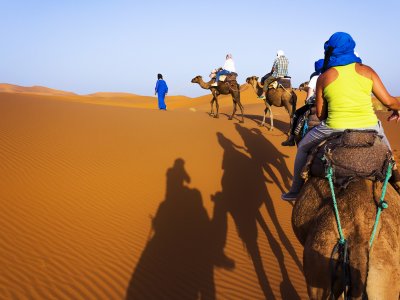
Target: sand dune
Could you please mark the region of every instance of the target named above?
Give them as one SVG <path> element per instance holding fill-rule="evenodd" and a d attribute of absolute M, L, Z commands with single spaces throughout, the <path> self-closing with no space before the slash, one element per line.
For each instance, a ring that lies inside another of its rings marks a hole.
<path fill-rule="evenodd" d="M 75 93 L 58 90 L 40 86 L 25 87 L 16 85 L 8 84 L 0 84 L 0 93 L 24 93 L 42 95 L 49 95 L 68 96 L 72 96 L 76 95 Z"/>
<path fill-rule="evenodd" d="M 133 95 L 95 94 L 90 96 L 21 94 L 9 92 L 0 94 L 0 171 L 3 175 L 0 184 L 0 227 L 0 299 L 195 299 L 201 294 L 206 299 L 305 299 L 307 295 L 302 270 L 302 249 L 291 229 L 291 205 L 279 199 L 280 194 L 290 183 L 295 149 L 280 146 L 288 126 L 287 113 L 278 107 L 274 110 L 276 130 L 271 132 L 259 126 L 264 105 L 247 86 L 242 86 L 242 101 L 245 106 L 246 117 L 243 125 L 236 120 L 228 121 L 227 117 L 231 112 L 232 101 L 228 95 L 220 98 L 220 119 L 208 117 L 210 96 L 191 98 L 180 96 L 167 97 L 168 111 L 157 111 L 156 98 Z M 395 137 L 395 123 L 386 126 L 391 140 Z M 393 144 L 397 152 L 400 146 L 396 140 Z"/>

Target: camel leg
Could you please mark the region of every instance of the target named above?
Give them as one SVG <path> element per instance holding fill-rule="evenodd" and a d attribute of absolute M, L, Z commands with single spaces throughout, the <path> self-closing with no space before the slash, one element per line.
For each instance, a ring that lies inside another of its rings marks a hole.
<path fill-rule="evenodd" d="M 269 109 L 267 106 L 264 110 L 263 119 L 262 124 L 261 122 L 260 127 L 263 127 L 265 124 L 266 115 Z"/>
<path fill-rule="evenodd" d="M 238 122 L 240 123 L 244 123 L 244 108 L 242 104 L 240 103 L 242 102 L 238 102 L 238 105 L 241 111 L 241 121 Z"/>
<path fill-rule="evenodd" d="M 290 123 L 289 130 L 286 135 L 290 135 L 290 129 L 292 128 L 293 122 L 293 116 L 296 109 L 297 96 L 293 93 L 291 93 L 291 97 L 289 101 L 284 101 L 286 100 L 282 99 L 282 102 L 289 115 L 290 119 Z"/>
<path fill-rule="evenodd" d="M 270 115 L 270 129 L 268 130 L 272 131 L 274 129 L 273 120 L 273 115 L 271 107 L 270 107 L 269 111 Z"/>
<path fill-rule="evenodd" d="M 233 110 L 232 115 L 227 119 L 231 120 L 232 120 L 232 119 L 235 114 L 237 108 L 237 104 L 234 100 L 233 103 Z"/>
<path fill-rule="evenodd" d="M 217 97 L 215 97 L 216 111 L 216 115 L 215 113 L 214 118 L 219 118 L 219 105 Z"/>
<path fill-rule="evenodd" d="M 211 110 L 209 115 L 212 116 L 214 115 L 213 106 L 215 100 L 214 95 L 212 99 L 210 102 L 211 106 Z"/>
<path fill-rule="evenodd" d="M 240 101 L 240 93 L 238 93 L 236 98 L 236 102 L 238 105 L 241 111 L 241 121 L 238 122 L 240 123 L 244 123 L 244 108 Z M 240 90 L 240 86 L 238 86 L 238 90 Z"/>

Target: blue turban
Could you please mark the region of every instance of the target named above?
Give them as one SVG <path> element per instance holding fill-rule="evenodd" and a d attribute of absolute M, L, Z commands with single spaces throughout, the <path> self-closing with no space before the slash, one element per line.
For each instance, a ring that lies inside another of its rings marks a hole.
<path fill-rule="evenodd" d="M 317 61 L 315 61 L 314 66 L 315 68 L 315 72 L 319 74 L 321 73 L 324 63 L 324 59 L 320 59 Z"/>
<path fill-rule="evenodd" d="M 329 60 L 324 63 L 325 67 L 325 70 L 331 67 L 338 66 L 346 65 L 357 62 L 360 63 L 363 61 L 355 55 L 354 51 L 356 43 L 350 35 L 346 33 L 342 32 L 335 32 L 324 45 L 325 53 L 325 60 Z"/>

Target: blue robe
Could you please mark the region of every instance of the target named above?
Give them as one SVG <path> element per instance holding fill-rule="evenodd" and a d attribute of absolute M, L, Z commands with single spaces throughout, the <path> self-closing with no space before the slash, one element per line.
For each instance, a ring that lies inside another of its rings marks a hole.
<path fill-rule="evenodd" d="M 156 84 L 155 91 L 157 93 L 158 97 L 158 105 L 159 109 L 166 110 L 165 97 L 165 96 L 168 92 L 168 87 L 166 83 L 163 79 L 159 79 Z"/>

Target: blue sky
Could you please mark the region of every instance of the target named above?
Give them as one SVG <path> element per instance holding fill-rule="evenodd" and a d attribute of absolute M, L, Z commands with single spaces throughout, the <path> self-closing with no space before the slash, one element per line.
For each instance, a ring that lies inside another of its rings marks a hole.
<path fill-rule="evenodd" d="M 400 44 L 398 20 L 400 16 L 400 1 L 341 0 L 335 1 L 288 0 L 284 1 L 213 1 L 155 0 L 149 1 L 107 0 L 24 0 L 0 0 L 0 31 L 2 42 L 0 49 L 0 82 L 27 86 L 38 85 L 85 94 L 102 91 L 117 92 L 127 92 L 145 95 L 153 94 L 157 73 L 162 73 L 169 87 L 171 95 L 200 96 L 208 92 L 189 82 L 195 75 L 202 75 L 206 80 L 211 69 L 223 65 L 226 53 L 232 53 L 239 76 L 239 83 L 244 83 L 246 77 L 253 75 L 261 76 L 269 71 L 277 50 L 283 49 L 290 62 L 289 69 L 294 85 L 306 81 L 313 70 L 313 61 L 323 57 L 323 44 L 334 32 L 343 31 L 350 33 L 356 41 L 356 50 L 365 63 L 375 69 L 392 95 L 400 96 L 400 82 L 399 78 L 400 64 L 398 57 Z"/>

